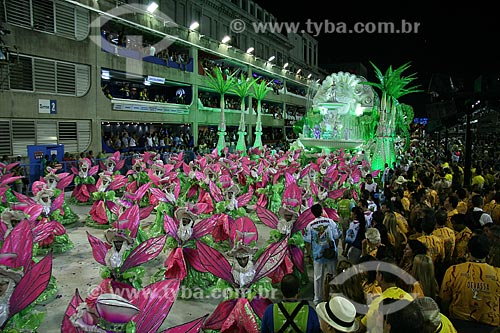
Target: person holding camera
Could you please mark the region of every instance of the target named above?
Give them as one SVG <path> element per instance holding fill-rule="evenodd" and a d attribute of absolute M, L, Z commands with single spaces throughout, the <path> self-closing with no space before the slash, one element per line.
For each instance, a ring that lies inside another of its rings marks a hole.
<path fill-rule="evenodd" d="M 304 240 L 306 244 L 306 252 L 313 262 L 314 296 L 314 304 L 316 305 L 324 301 L 323 282 L 327 273 L 335 273 L 338 256 L 338 252 L 336 244 L 336 240 L 343 234 L 334 221 L 326 216 L 323 211 L 323 207 L 319 204 L 315 204 L 310 209 L 315 219 L 308 224 L 305 229 Z"/>

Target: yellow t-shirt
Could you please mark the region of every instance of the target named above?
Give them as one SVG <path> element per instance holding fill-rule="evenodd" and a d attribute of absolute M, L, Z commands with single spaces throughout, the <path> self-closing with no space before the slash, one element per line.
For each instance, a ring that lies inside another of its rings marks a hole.
<path fill-rule="evenodd" d="M 446 271 L 440 292 L 440 298 L 445 302 L 449 303 L 449 309 L 450 317 L 470 321 L 474 321 L 494 326 L 500 325 L 500 269 L 484 263 L 468 262 L 452 266 Z"/>
<path fill-rule="evenodd" d="M 457 333 L 457 331 L 454 327 L 450 320 L 446 316 L 441 313 L 440 314 L 441 318 L 441 322 L 442 326 L 441 330 L 439 330 L 439 333 Z"/>
<path fill-rule="evenodd" d="M 467 227 L 465 227 L 462 231 L 458 232 L 455 232 L 455 247 L 454 252 L 452 258 L 452 262 L 458 262 L 459 259 L 465 259 L 465 257 L 468 252 L 468 243 L 470 239 L 472 236 L 472 231 Z"/>
<path fill-rule="evenodd" d="M 445 248 L 444 243 L 442 239 L 436 236 L 432 235 L 422 235 L 416 239 L 426 245 L 428 250 L 428 254 L 432 259 L 433 263 L 436 265 L 437 261 L 442 262 L 445 257 Z"/>
<path fill-rule="evenodd" d="M 409 225 L 407 220 L 404 216 L 397 212 L 394 212 L 396 219 L 397 224 L 401 232 L 402 232 L 406 235 L 408 234 L 409 230 Z"/>
<path fill-rule="evenodd" d="M 433 231 L 432 235 L 434 235 L 442 239 L 444 243 L 445 251 L 445 257 L 447 261 L 451 260 L 454 251 L 455 245 L 455 231 L 447 227 L 443 227 L 441 228 L 437 228 Z"/>
<path fill-rule="evenodd" d="M 397 287 L 391 287 L 383 291 L 381 295 L 373 300 L 373 301 L 369 306 L 367 313 L 361 320 L 361 324 L 368 328 L 375 327 L 373 321 L 377 319 L 377 313 L 380 303 L 385 299 L 390 298 L 398 300 L 405 299 L 409 301 L 413 301 L 413 297 L 409 294 L 403 290 Z M 371 330 L 370 333 L 377 333 L 382 332 L 382 328 L 378 328 L 381 330 Z"/>
<path fill-rule="evenodd" d="M 404 196 L 406 197 L 401 198 L 401 203 L 403 207 L 403 209 L 407 212 L 411 211 L 410 210 L 410 207 L 411 203 L 408 197 Z"/>

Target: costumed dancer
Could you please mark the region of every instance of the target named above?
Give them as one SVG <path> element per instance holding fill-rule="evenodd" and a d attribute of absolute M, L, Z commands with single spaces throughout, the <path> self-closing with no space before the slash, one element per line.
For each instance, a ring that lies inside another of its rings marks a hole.
<path fill-rule="evenodd" d="M 37 186 L 41 184 L 35 182 L 32 188 L 34 199 L 16 192 L 16 195 L 21 202 L 27 205 L 17 207 L 26 213 L 30 215 L 29 220 L 33 222 L 31 224 L 34 237 L 34 256 L 43 255 L 51 252 L 55 254 L 63 253 L 72 249 L 74 244 L 69 237 L 64 226 L 59 221 L 61 217 L 60 213 L 62 209 L 62 204 L 64 200 L 64 196 L 60 195 L 54 199 L 54 191 L 45 187 L 45 185 Z M 33 210 L 26 210 L 33 206 L 37 206 L 41 209 Z"/>
<path fill-rule="evenodd" d="M 106 171 L 99 174 L 99 179 L 97 182 L 97 191 L 92 194 L 93 202 L 89 215 L 85 220 L 85 224 L 88 226 L 101 229 L 106 229 L 110 227 L 113 222 L 117 220 L 117 213 L 118 208 L 115 202 L 116 195 L 115 191 L 126 186 L 127 180 L 125 176 L 119 174 L 114 175 Z"/>
<path fill-rule="evenodd" d="M 286 254 L 287 243 L 285 239 L 280 242 L 269 245 L 259 258 L 254 263 L 253 256 L 257 249 L 246 245 L 241 239 L 236 243 L 234 248 L 226 255 L 232 260 L 230 262 L 222 253 L 198 240 L 197 247 L 203 264 L 207 270 L 221 279 L 217 287 L 225 291 L 228 285 L 232 291 L 227 296 L 207 319 L 203 327 L 205 332 L 239 332 L 256 333 L 260 332 L 261 321 L 266 307 L 273 302 L 269 299 L 260 296 L 264 291 L 272 289 L 269 280 L 266 276 L 272 272 L 280 265 Z M 266 289 L 259 291 L 259 286 Z"/>
<path fill-rule="evenodd" d="M 150 190 L 151 194 L 150 200 L 152 205 L 154 205 L 156 210 L 156 217 L 154 223 L 148 230 L 150 238 L 151 237 L 165 234 L 164 226 L 164 216 L 172 216 L 181 191 L 181 183 L 177 175 L 177 172 L 173 171 L 175 166 L 171 164 L 164 165 L 161 160 L 156 160 L 147 173 L 154 185 Z"/>
<path fill-rule="evenodd" d="M 163 249 L 166 240 L 166 236 L 162 236 L 151 238 L 137 245 L 135 241 L 135 235 L 126 228 L 111 228 L 105 231 L 105 242 L 87 232 L 88 240 L 92 248 L 94 259 L 103 266 L 103 271 L 101 275 L 104 279 L 101 284 L 105 290 L 111 281 L 115 281 L 129 285 L 139 289 L 142 288 L 142 279 L 145 274 L 145 270 L 141 265 L 157 257 Z"/>
<path fill-rule="evenodd" d="M 91 160 L 87 158 L 84 158 L 79 160 L 78 164 L 79 168 L 72 167 L 71 169 L 74 175 L 74 184 L 75 186 L 71 194 L 70 203 L 74 204 L 78 204 L 87 205 L 92 203 L 92 193 L 97 192 L 96 183 L 96 179 L 94 176 L 99 170 L 99 165 L 92 166 Z"/>
<path fill-rule="evenodd" d="M 151 181 L 149 177 L 148 178 L 147 167 L 148 163 L 151 163 L 151 153 L 145 152 L 141 157 L 132 159 L 133 164 L 130 170 L 125 174 L 128 178 L 128 183 L 125 190 L 130 193 L 134 193 L 139 188 L 143 185 Z M 149 196 L 142 196 L 139 205 L 141 208 L 150 206 L 151 205 Z"/>
<path fill-rule="evenodd" d="M 152 205 L 140 208 L 139 208 L 143 198 L 145 197 L 152 184 L 153 183 L 149 182 L 142 185 L 132 193 L 125 191 L 122 198 L 116 198 L 115 201 L 117 204 L 116 208 L 114 212 L 119 216 L 128 214 L 128 210 L 134 206 L 136 206 L 135 209 L 138 210 L 138 215 L 139 221 L 146 219 L 150 215 L 154 208 Z M 146 240 L 150 237 L 140 224 L 138 224 L 137 231 L 136 241 L 141 242 Z M 113 225 L 120 223 L 121 218 L 119 217 L 117 221 Z"/>
<path fill-rule="evenodd" d="M 1 214 L 0 225 L 5 225 L 9 227 L 3 236 L 2 234 L 3 241 L 0 253 L 14 253 L 17 257 L 16 264 L 10 266 L 15 268 L 24 267 L 24 271 L 40 260 L 33 255 L 34 236 L 38 236 L 33 233 L 32 226 L 41 210 L 41 206 L 23 206 L 24 211 L 12 211 L 6 210 Z M 48 285 L 40 296 L 35 300 L 34 304 L 42 304 L 54 298 L 58 291 L 57 282 L 54 276 L 51 276 Z M 31 265 L 29 259 L 32 258 Z"/>
<path fill-rule="evenodd" d="M 121 159 L 121 152 L 117 151 L 110 156 L 104 160 L 99 161 L 100 168 L 102 172 L 109 174 L 114 179 L 121 175 L 121 170 L 125 163 L 125 159 Z M 121 196 L 124 190 L 124 187 L 120 187 L 115 189 L 116 195 Z"/>
<path fill-rule="evenodd" d="M 228 178 L 226 182 L 219 181 L 222 187 L 222 189 L 212 181 L 209 182 L 210 193 L 215 203 L 215 213 L 226 213 L 233 218 L 243 217 L 247 215 L 246 206 L 253 197 L 253 190 L 251 187 L 249 192 L 240 195 L 240 190 L 238 185 L 234 183 L 230 177 L 226 177 Z"/>
<path fill-rule="evenodd" d="M 304 255 L 305 245 L 302 234 L 306 226 L 313 218 L 309 210 L 299 215 L 298 210 L 300 209 L 301 197 L 301 191 L 295 182 L 291 182 L 287 187 L 283 196 L 282 205 L 278 213 L 279 217 L 271 211 L 261 206 L 256 206 L 256 212 L 261 222 L 271 228 L 270 234 L 269 243 L 275 243 L 287 238 L 288 244 L 288 252 L 282 264 L 269 276 L 272 280 L 272 284 L 279 283 L 284 275 L 293 273 L 299 277 L 303 284 L 307 284 L 309 279 L 304 262 Z"/>
<path fill-rule="evenodd" d="M 210 233 L 214 227 L 220 215 L 213 215 L 207 218 L 202 219 L 191 211 L 186 207 L 182 207 L 175 209 L 174 218 L 167 215 L 164 216 L 164 227 L 168 236 L 166 246 L 170 252 L 162 268 L 153 276 L 153 280 L 176 278 L 181 280 L 181 284 L 190 288 L 197 288 L 204 292 L 215 284 L 217 279 L 214 275 L 208 272 L 202 264 L 196 246 L 196 241 L 202 239 L 207 242 L 213 242 L 210 237 Z M 195 207 L 202 210 L 204 207 Z"/>
<path fill-rule="evenodd" d="M 54 191 L 54 199 L 60 196 L 63 196 L 63 200 L 62 207 L 60 213 L 60 220 L 57 220 L 63 225 L 67 225 L 72 224 L 78 221 L 79 217 L 71 208 L 66 201 L 64 197 L 65 193 L 64 189 L 73 181 L 74 174 L 64 173 L 56 174 L 58 170 L 53 168 L 47 167 L 47 175 L 39 181 L 45 183 L 47 188 Z"/>

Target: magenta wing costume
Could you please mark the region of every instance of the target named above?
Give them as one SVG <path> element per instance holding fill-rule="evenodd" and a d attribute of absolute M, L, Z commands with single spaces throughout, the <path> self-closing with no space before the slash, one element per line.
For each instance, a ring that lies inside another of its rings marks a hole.
<path fill-rule="evenodd" d="M 70 250 L 74 247 L 74 243 L 70 239 L 65 228 L 57 219 L 64 200 L 64 196 L 60 195 L 51 202 L 49 207 L 45 205 L 43 201 L 36 201 L 22 194 L 16 193 L 19 201 L 27 204 L 28 206 L 20 208 L 28 215 L 32 230 L 33 236 L 33 241 L 35 245 L 34 252 L 36 255 L 45 254 L 50 251 L 55 254 L 65 252 Z M 44 187 L 39 188 L 35 191 L 36 197 L 51 193 L 53 191 Z"/>
<path fill-rule="evenodd" d="M 192 227 L 192 231 L 189 235 L 189 231 L 184 235 L 180 230 L 182 221 L 177 221 L 173 218 L 167 215 L 164 218 L 164 226 L 166 233 L 177 241 L 177 247 L 172 250 L 165 261 L 165 278 L 177 278 L 182 281 L 186 276 L 188 272 L 188 265 L 200 272 L 207 272 L 202 263 L 201 264 L 202 258 L 199 257 L 198 252 L 193 241 L 195 241 L 208 234 L 212 231 L 220 216 L 217 214 L 195 223 Z"/>
<path fill-rule="evenodd" d="M 275 242 L 286 238 L 288 244 L 286 256 L 280 266 L 269 275 L 273 284 L 278 283 L 284 275 L 292 273 L 294 266 L 299 272 L 304 273 L 304 261 L 302 231 L 309 221 L 305 221 L 305 219 L 298 219 L 291 225 L 282 226 L 283 222 L 271 211 L 266 208 L 260 206 L 256 206 L 256 213 L 262 223 L 275 230 L 271 232 L 270 242 Z"/>
<path fill-rule="evenodd" d="M 8 265 L 9 267 L 16 268 L 22 267 L 24 271 L 28 271 L 32 264 L 33 238 L 31 232 L 31 228 L 28 220 L 23 220 L 16 226 L 12 230 L 7 236 L 0 250 L 0 253 L 5 254 L 16 254 L 15 260 Z"/>
<path fill-rule="evenodd" d="M 216 276 L 228 282 L 236 291 L 238 295 L 236 299 L 229 299 L 222 302 L 207 319 L 204 326 L 204 329 L 220 330 L 220 332 L 248 332 L 255 333 L 260 332 L 260 321 L 263 315 L 265 307 L 272 303 L 270 300 L 256 296 L 249 299 L 240 294 L 245 292 L 261 279 L 274 271 L 281 263 L 285 257 L 287 244 L 285 239 L 280 242 L 269 245 L 259 257 L 256 261 L 254 267 L 255 272 L 252 279 L 245 285 L 241 285 L 234 279 L 232 266 L 222 253 L 207 245 L 202 242 L 197 242 L 197 246 L 201 255 L 204 259 L 203 264 L 207 270 Z"/>
<path fill-rule="evenodd" d="M 5 321 L 1 324 L 0 329 L 2 331 L 10 331 L 11 328 L 15 329 L 17 320 L 18 321 L 23 324 L 30 323 L 28 325 L 34 331 L 36 331 L 38 325 L 35 319 L 30 317 L 35 314 L 31 306 L 36 299 L 44 292 L 48 285 L 51 277 L 52 265 L 52 256 L 49 254 L 43 258 L 37 263 L 32 265 L 30 269 L 24 272 L 18 283 L 16 284 L 8 302 L 9 305 L 8 314 Z M 35 320 L 35 322 L 28 323 L 31 321 L 29 320 Z"/>
<path fill-rule="evenodd" d="M 126 270 L 147 262 L 157 257 L 163 249 L 166 240 L 166 236 L 160 236 L 149 239 L 146 241 L 141 243 L 130 252 L 123 262 L 118 271 L 123 274 Z M 105 257 L 110 247 L 108 244 L 87 232 L 87 238 L 92 248 L 92 252 L 95 260 L 102 265 L 106 265 Z"/>
<path fill-rule="evenodd" d="M 161 236 L 152 238 L 140 243 L 135 248 L 131 248 L 133 240 L 124 234 L 117 237 L 125 241 L 120 249 L 115 248 L 113 244 L 109 244 L 92 235 L 87 233 L 88 240 L 92 248 L 92 252 L 95 260 L 103 266 L 102 275 L 103 278 L 110 278 L 130 285 L 139 288 L 142 286 L 142 278 L 146 272 L 141 265 L 157 257 L 161 252 L 165 246 L 166 236 Z M 111 233 L 106 233 L 106 237 L 112 238 L 118 235 L 121 235 L 119 230 L 115 229 L 107 229 Z M 111 239 L 107 242 L 112 242 L 116 239 Z M 125 245 L 127 238 L 129 242 Z"/>

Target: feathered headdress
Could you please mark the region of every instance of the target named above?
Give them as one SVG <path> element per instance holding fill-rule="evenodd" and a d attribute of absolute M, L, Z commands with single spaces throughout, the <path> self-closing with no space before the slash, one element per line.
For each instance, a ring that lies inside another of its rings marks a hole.
<path fill-rule="evenodd" d="M 257 252 L 257 248 L 256 247 L 252 247 L 244 243 L 243 240 L 239 240 L 231 250 L 230 250 L 226 253 L 228 257 L 240 258 L 251 257 Z"/>
<path fill-rule="evenodd" d="M 132 245 L 134 242 L 134 240 L 126 234 L 126 231 L 122 229 L 112 228 L 105 230 L 105 237 L 106 241 L 110 244 L 113 244 L 114 241 L 122 241 L 128 244 L 128 245 Z"/>
<path fill-rule="evenodd" d="M 41 200 L 44 198 L 50 198 L 54 196 L 54 191 L 50 189 L 46 188 L 42 188 L 41 190 L 37 192 L 35 196 L 35 200 L 39 202 Z"/>

